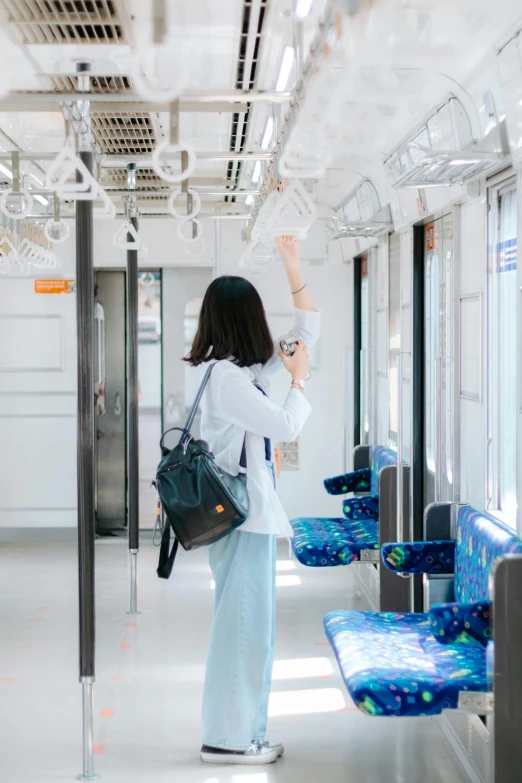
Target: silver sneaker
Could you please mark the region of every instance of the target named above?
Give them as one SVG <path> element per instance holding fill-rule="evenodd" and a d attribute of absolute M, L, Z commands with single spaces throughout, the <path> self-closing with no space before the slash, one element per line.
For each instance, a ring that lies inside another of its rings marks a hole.
<path fill-rule="evenodd" d="M 203 745 L 201 751 L 201 760 L 208 763 L 225 764 L 262 765 L 272 763 L 276 761 L 283 751 L 279 752 L 282 746 L 272 746 L 268 743 L 263 743 L 253 742 L 246 751 L 238 751 L 221 748 L 214 748 L 209 746 Z"/>
<path fill-rule="evenodd" d="M 261 742 L 262 741 L 257 741 L 254 743 L 261 747 L 276 749 L 278 753 L 278 758 L 284 754 L 284 747 L 281 743 L 276 743 L 272 744 L 267 741 Z"/>

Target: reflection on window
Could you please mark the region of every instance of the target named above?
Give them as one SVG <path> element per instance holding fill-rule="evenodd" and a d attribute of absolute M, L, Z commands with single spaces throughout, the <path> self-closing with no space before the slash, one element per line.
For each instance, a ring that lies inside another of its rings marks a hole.
<path fill-rule="evenodd" d="M 516 360 L 517 308 L 517 197 L 515 184 L 501 191 L 498 196 L 498 228 L 494 266 L 490 271 L 488 282 L 489 317 L 488 322 L 490 355 L 488 400 L 490 451 L 488 463 L 490 495 L 489 505 L 492 510 L 499 510 L 507 523 L 515 524 L 517 507 L 516 486 Z"/>
<path fill-rule="evenodd" d="M 369 285 L 367 271 L 367 264 L 363 264 L 363 274 L 361 282 L 361 364 L 360 368 L 361 386 L 361 419 L 362 423 L 361 444 L 366 445 L 369 441 L 370 419 L 370 377 L 369 354 Z"/>
<path fill-rule="evenodd" d="M 400 319 L 401 315 L 400 290 L 400 234 L 392 234 L 390 238 L 389 271 L 389 323 L 388 327 L 389 339 L 388 359 L 389 371 L 389 438 L 388 445 L 393 448 L 397 448 L 398 406 L 398 357 L 401 348 L 400 339 Z"/>
<path fill-rule="evenodd" d="M 437 361 L 439 354 L 439 260 L 437 250 L 428 251 L 425 274 L 425 306 L 426 324 L 425 347 L 425 376 L 426 380 L 425 397 L 426 435 L 426 459 L 428 470 L 434 474 L 436 467 L 436 400 L 437 388 L 436 375 Z"/>

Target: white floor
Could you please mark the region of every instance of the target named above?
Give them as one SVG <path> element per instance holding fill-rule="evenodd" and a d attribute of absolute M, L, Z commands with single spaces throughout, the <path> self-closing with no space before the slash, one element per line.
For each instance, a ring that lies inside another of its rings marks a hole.
<path fill-rule="evenodd" d="M 128 572 L 125 540 L 100 540 L 96 546 L 97 601 L 96 766 L 106 783 L 391 783 L 463 783 L 466 779 L 434 719 L 372 719 L 353 709 L 322 631 L 323 612 L 337 608 L 364 608 L 352 567 L 318 570 L 290 567 L 286 543 L 280 549 L 278 633 L 269 738 L 285 743 L 286 757 L 270 767 L 232 767 L 203 765 L 199 760 L 199 715 L 206 642 L 211 622 L 213 595 L 205 551 L 180 555 L 170 582 L 158 580 L 155 573 L 157 552 L 147 535 L 139 555 L 139 617 L 128 617 Z M 0 544 L 0 783 L 44 783 L 72 780 L 81 770 L 81 693 L 77 670 L 77 599 L 76 548 L 73 541 Z"/>

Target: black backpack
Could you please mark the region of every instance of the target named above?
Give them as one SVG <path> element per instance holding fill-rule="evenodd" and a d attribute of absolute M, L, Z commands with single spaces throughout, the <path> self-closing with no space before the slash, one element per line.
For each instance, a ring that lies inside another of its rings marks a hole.
<path fill-rule="evenodd" d="M 172 570 L 179 542 L 186 551 L 216 542 L 244 522 L 248 514 L 248 498 L 246 484 L 246 474 L 230 475 L 217 466 L 206 441 L 192 439 L 190 431 L 204 391 L 214 367 L 214 362 L 207 370 L 184 428 L 171 428 L 164 433 L 160 441 L 160 447 L 163 456 L 158 466 L 155 484 L 166 517 L 166 521 L 162 536 L 157 574 L 161 578 L 168 579 Z M 170 451 L 163 445 L 166 433 L 176 430 L 181 431 L 179 444 Z M 245 445 L 243 451 L 240 465 L 246 469 Z M 174 542 L 169 555 L 171 526 L 174 534 Z"/>

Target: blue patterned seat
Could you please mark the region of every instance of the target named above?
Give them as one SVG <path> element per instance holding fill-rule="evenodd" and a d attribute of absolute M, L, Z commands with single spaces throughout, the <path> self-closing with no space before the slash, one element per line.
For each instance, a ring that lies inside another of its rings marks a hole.
<path fill-rule="evenodd" d="M 325 632 L 334 650 L 348 690 L 357 707 L 368 715 L 383 716 L 419 716 L 439 714 L 443 709 L 457 709 L 459 691 L 487 691 L 492 652 L 488 580 L 492 564 L 500 556 L 511 553 L 522 554 L 522 543 L 508 527 L 466 506 L 459 509 L 454 547 L 455 576 L 454 593 L 455 603 L 433 606 L 429 613 L 418 614 L 377 613 L 354 611 L 329 612 L 324 618 Z M 402 546 L 398 543 L 383 546 L 383 561 L 392 570 L 407 571 L 407 557 L 400 558 L 400 563 L 386 562 L 385 550 L 389 553 Z M 446 542 L 427 542 L 436 546 L 426 552 L 439 551 L 439 561 L 445 569 L 448 563 L 447 551 L 439 545 Z M 417 549 L 411 563 L 413 572 L 427 559 L 419 558 Z M 428 562 L 424 572 L 428 572 L 432 565 Z"/>
<path fill-rule="evenodd" d="M 342 518 L 297 518 L 290 521 L 294 531 L 292 542 L 293 551 L 300 563 L 307 566 L 320 567 L 346 565 L 361 559 L 361 549 L 379 549 L 379 541 L 377 525 L 374 519 L 362 523 Z"/>
<path fill-rule="evenodd" d="M 361 560 L 361 551 L 365 549 L 379 549 L 378 514 L 378 497 L 379 475 L 382 468 L 388 465 L 396 464 L 396 453 L 384 447 L 378 446 L 372 450 L 372 469 L 363 469 L 325 480 L 325 488 L 332 495 L 360 491 L 361 487 L 370 489 L 375 495 L 351 498 L 344 503 L 344 518 L 298 518 L 290 520 L 295 534 L 291 544 L 298 561 L 307 566 L 318 567 L 345 565 Z"/>
<path fill-rule="evenodd" d="M 324 486 L 328 493 L 334 495 L 368 491 L 371 494 L 345 500 L 343 504 L 343 512 L 346 517 L 355 521 L 370 519 L 378 520 L 379 502 L 379 475 L 382 468 L 391 465 L 397 465 L 397 453 L 383 446 L 375 446 L 372 451 L 371 468 L 351 472 L 347 474 L 324 480 Z"/>

